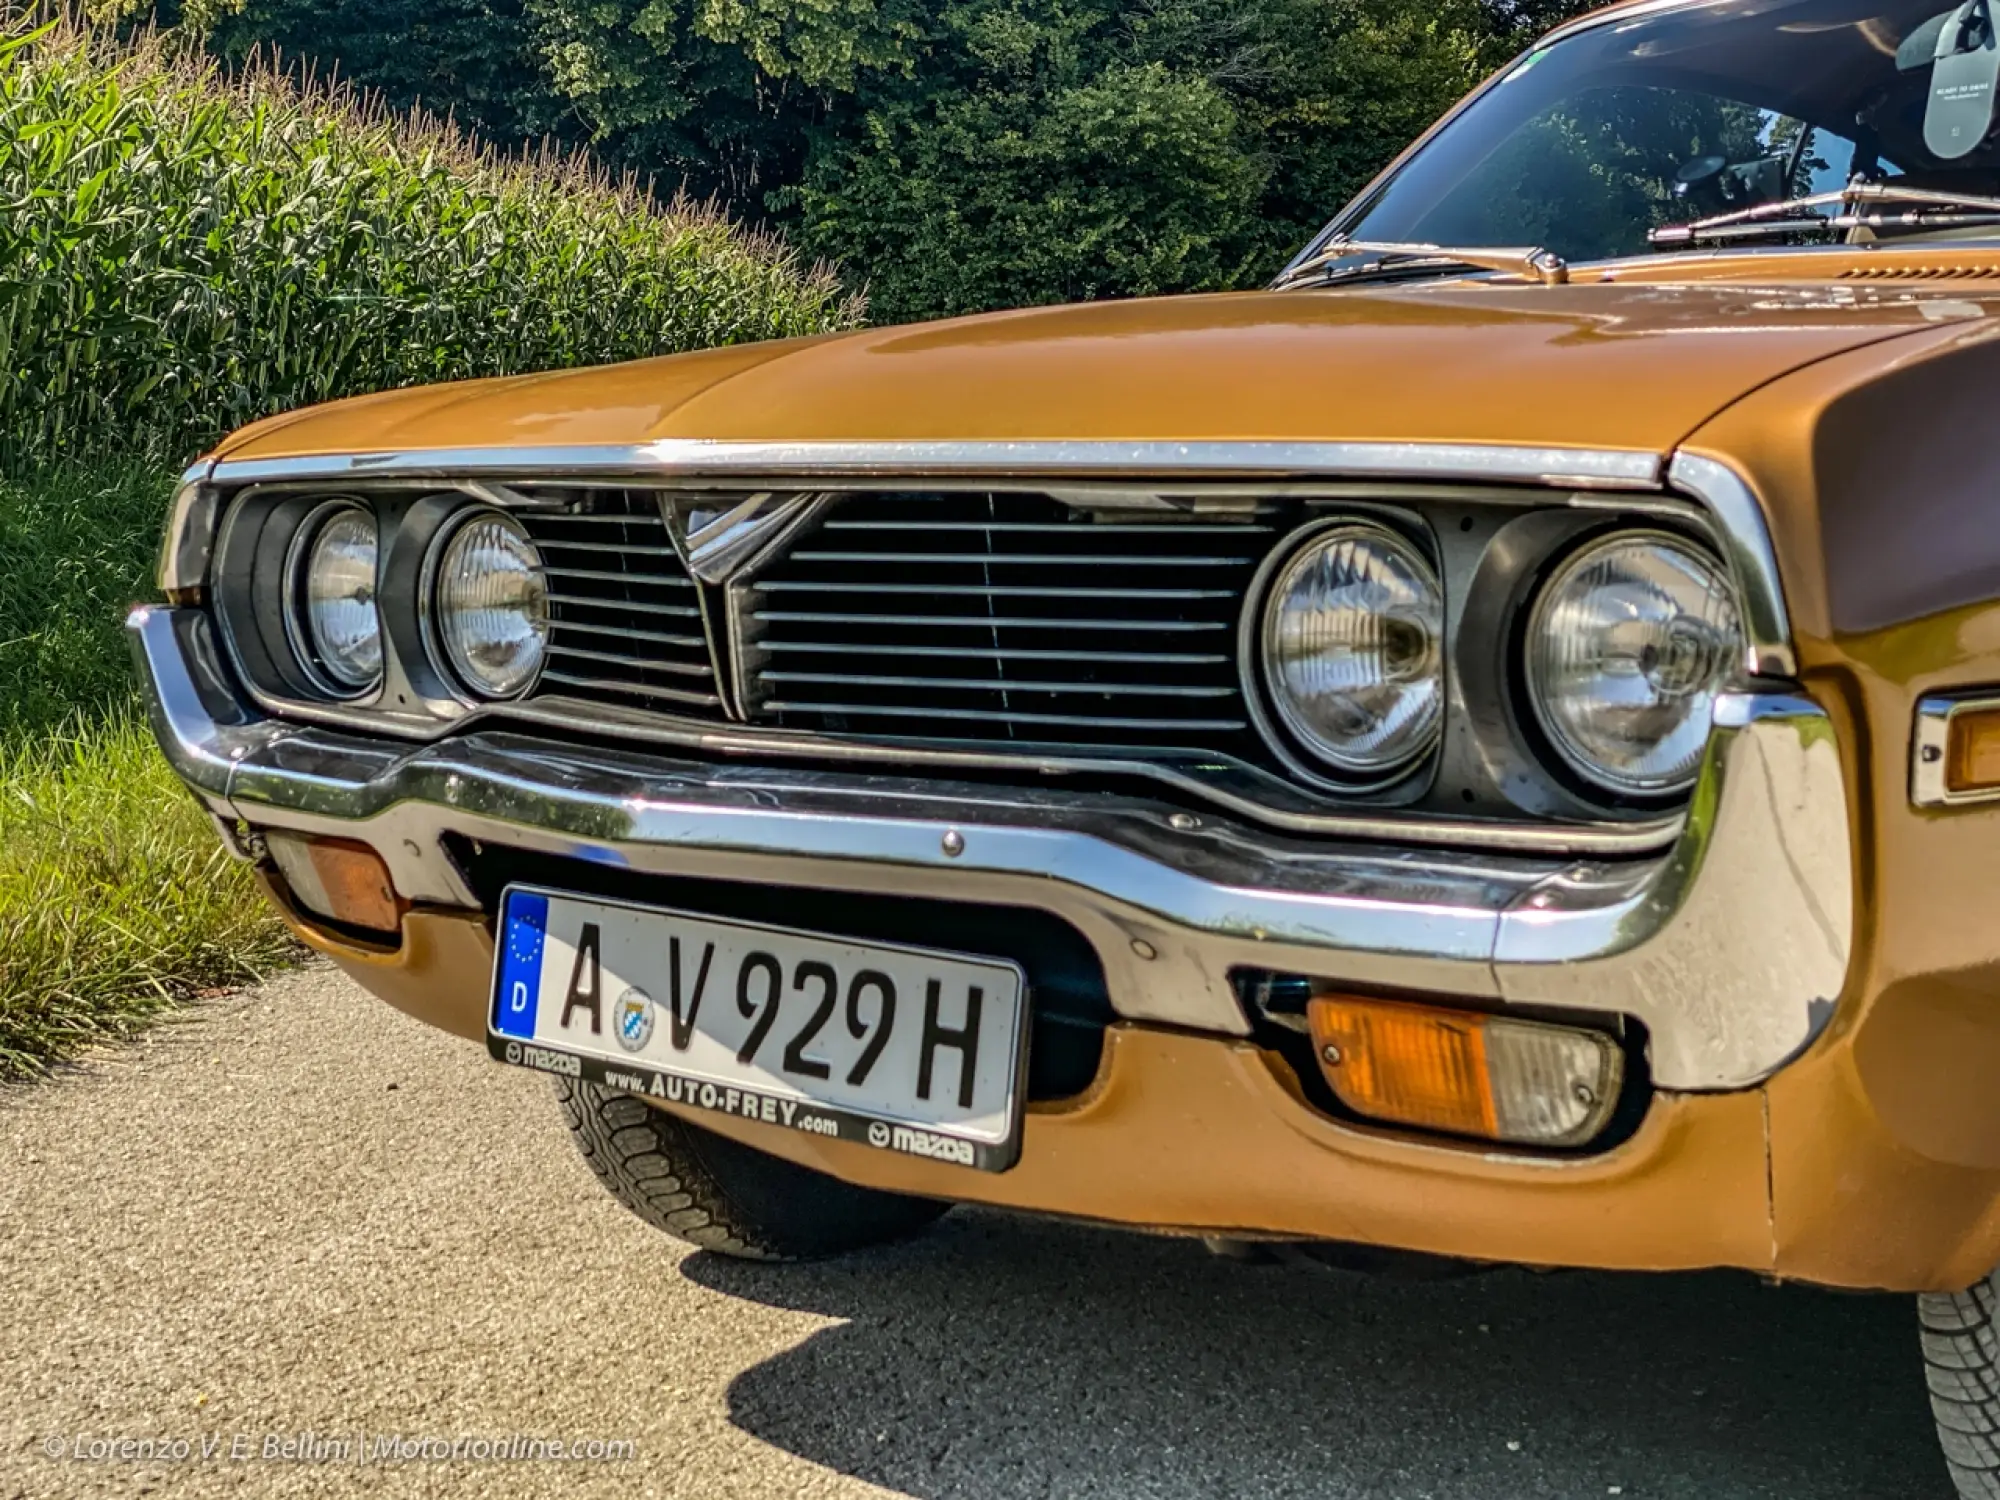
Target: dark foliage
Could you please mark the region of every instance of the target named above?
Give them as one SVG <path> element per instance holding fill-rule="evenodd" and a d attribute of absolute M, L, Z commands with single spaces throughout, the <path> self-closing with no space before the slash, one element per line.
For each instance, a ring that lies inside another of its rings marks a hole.
<path fill-rule="evenodd" d="M 421 102 L 504 144 L 553 138 L 590 147 L 604 160 L 782 227 L 804 251 L 836 257 L 868 288 L 877 318 L 921 317 L 1016 303 L 1251 284 L 1269 274 L 1406 140 L 1532 34 L 1577 7 L 1568 0 L 820 0 L 809 6 L 790 0 L 180 0 L 152 15 L 206 31 L 215 50 L 238 61 L 265 47 L 378 91 L 394 107 Z"/>

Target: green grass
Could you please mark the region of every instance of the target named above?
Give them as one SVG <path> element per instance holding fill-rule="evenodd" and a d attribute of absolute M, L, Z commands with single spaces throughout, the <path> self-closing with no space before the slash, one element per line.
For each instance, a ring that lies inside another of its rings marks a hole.
<path fill-rule="evenodd" d="M 155 465 L 135 461 L 94 472 L 63 468 L 28 481 L 0 479 L 0 742 L 118 710 L 132 700 L 132 669 L 120 622 L 127 605 L 157 595 L 151 574 L 173 482 Z"/>
<path fill-rule="evenodd" d="M 273 911 L 257 896 L 247 869 L 228 858 L 214 831 L 163 760 L 146 725 L 130 712 L 9 746 L 0 742 L 0 1077 L 34 1075 L 52 1062 L 114 1038 L 201 992 L 251 982 L 295 959 L 297 950 Z"/>
<path fill-rule="evenodd" d="M 33 1075 L 206 991 L 251 981 L 295 958 L 292 941 L 167 765 L 135 706 L 131 662 L 121 625 L 126 604 L 155 593 L 150 574 L 173 481 L 155 464 L 134 461 L 90 471 L 63 468 L 28 479 L 0 480 L 0 1078 Z"/>

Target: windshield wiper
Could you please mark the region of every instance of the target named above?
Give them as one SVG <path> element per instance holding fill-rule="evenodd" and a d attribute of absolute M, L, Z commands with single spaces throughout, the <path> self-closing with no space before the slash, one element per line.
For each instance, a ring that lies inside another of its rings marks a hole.
<path fill-rule="evenodd" d="M 1971 227 L 2000 223 L 2000 198 L 1872 182 L 1855 182 L 1841 190 L 1776 201 L 1679 225 L 1662 226 L 1649 232 L 1648 239 L 1653 245 L 1679 245 L 1805 232 L 1825 232 L 1858 228 L 1927 227 Z M 1810 213 L 1806 209 L 1872 202 L 1914 205 L 1904 214 Z M 1926 209 L 1959 210 L 1942 215 Z"/>
<path fill-rule="evenodd" d="M 1326 249 L 1281 274 L 1271 284 L 1272 290 L 1283 290 L 1311 281 L 1321 285 L 1381 274 L 1434 267 L 1443 270 L 1461 266 L 1511 272 L 1550 286 L 1568 282 L 1568 263 L 1557 253 L 1538 247 L 1449 247 L 1421 242 L 1370 241 L 1343 239 L 1330 242 Z M 1328 270 L 1333 262 L 1359 254 L 1377 257 L 1351 268 Z"/>

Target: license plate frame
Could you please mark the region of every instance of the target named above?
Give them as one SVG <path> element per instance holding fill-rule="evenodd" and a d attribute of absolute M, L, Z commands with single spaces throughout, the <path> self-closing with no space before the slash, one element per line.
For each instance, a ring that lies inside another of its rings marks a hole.
<path fill-rule="evenodd" d="M 1025 971 L 1013 959 L 844 936 L 518 882 L 501 892 L 486 1027 L 487 1052 L 497 1062 L 579 1079 L 703 1113 L 756 1120 L 808 1134 L 990 1172 L 1006 1171 L 1018 1161 L 1024 1109 L 1031 994 Z M 716 1054 L 740 1021 L 757 1030 L 743 988 L 753 955 L 775 960 L 785 950 L 764 1002 L 775 1008 L 752 1053 L 827 1064 L 778 1045 L 808 1010 L 823 1016 L 812 1036 L 838 1039 L 862 1020 L 868 1045 L 885 1017 L 877 1059 L 902 1062 L 910 1030 L 918 1029 L 919 1064 L 962 1092 L 969 1070 L 980 1113 L 965 1119 L 926 1116 L 916 1101 L 854 1098 L 852 1072 L 815 1094 L 812 1082 Z M 847 994 L 847 1014 L 829 1018 L 806 998 L 791 998 L 793 1022 L 786 1024 L 782 975 L 809 961 L 834 974 L 825 995 Z M 683 980 L 692 979 L 696 941 L 712 958 L 721 935 L 745 947 L 711 979 L 706 958 L 685 1018 L 681 1013 Z M 923 1020 L 895 1028 L 896 979 L 914 972 L 930 976 L 922 995 Z M 580 999 L 585 917 L 593 909 L 616 918 L 617 942 L 607 944 L 601 918 L 590 957 L 593 1000 Z M 866 1023 L 841 962 L 872 956 L 867 975 L 891 981 L 887 998 L 872 982 L 861 998 L 874 1001 L 875 1023 Z M 943 1026 L 945 977 L 965 981 L 956 1029 Z M 545 1026 L 552 984 L 562 991 L 563 1027 Z M 949 1035 L 972 1028 L 974 1051 L 947 1040 L 932 1041 L 932 1023 Z M 982 1068 L 978 1051 L 1004 1038 L 999 1064 Z M 586 1038 L 567 1024 L 577 1011 L 599 1023 Z M 651 928 L 650 960 L 634 955 L 639 933 Z M 970 983 L 977 975 L 1012 987 L 986 992 Z M 550 979 L 550 946 L 558 969 L 572 970 L 568 981 Z M 636 1048 L 619 1037 L 628 1018 L 639 1035 Z M 613 1022 L 609 1036 L 600 1025 L 607 1010 Z M 665 985 L 656 970 L 673 963 Z M 995 1109 L 988 1096 L 1004 1087 Z M 655 997 L 669 988 L 671 1005 Z"/>

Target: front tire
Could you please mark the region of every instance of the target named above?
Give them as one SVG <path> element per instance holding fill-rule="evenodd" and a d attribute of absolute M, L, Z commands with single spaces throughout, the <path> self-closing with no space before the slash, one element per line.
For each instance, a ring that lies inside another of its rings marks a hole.
<path fill-rule="evenodd" d="M 556 1091 L 573 1138 L 588 1164 L 613 1195 L 646 1222 L 703 1249 L 737 1258 L 768 1261 L 806 1260 L 835 1255 L 903 1238 L 927 1226 L 947 1210 L 949 1204 L 859 1187 L 767 1154 L 691 1124 L 633 1097 L 588 1081 L 556 1079 Z"/>
<path fill-rule="evenodd" d="M 1996 1310 L 2000 1310 L 2000 1270 L 1961 1293 L 1922 1295 L 1919 1299 L 1922 1344 L 1931 1403 L 1951 1476 L 1963 1500 L 2000 1500 L 2000 1323 L 1996 1323 Z"/>

